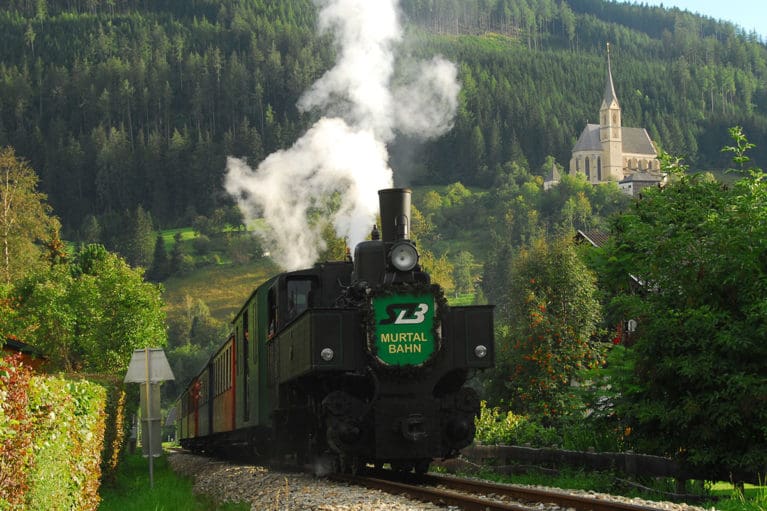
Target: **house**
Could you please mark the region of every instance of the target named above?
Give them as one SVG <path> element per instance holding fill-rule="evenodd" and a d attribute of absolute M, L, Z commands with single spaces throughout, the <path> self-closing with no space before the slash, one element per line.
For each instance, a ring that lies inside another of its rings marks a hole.
<path fill-rule="evenodd" d="M 629 175 L 618 183 L 620 189 L 626 194 L 634 197 L 638 197 L 642 190 L 651 187 L 661 187 L 665 185 L 667 180 L 667 175 L 658 173 L 637 172 Z"/>
<path fill-rule="evenodd" d="M 559 185 L 561 178 L 555 162 L 553 162 L 551 170 L 547 174 L 544 178 L 544 190 L 548 190 L 554 186 Z"/>
<path fill-rule="evenodd" d="M 47 358 L 38 350 L 32 346 L 22 342 L 14 337 L 10 336 L 5 338 L 2 345 L 2 356 L 5 356 L 20 353 L 24 364 L 30 367 L 35 371 L 39 371 L 43 365 L 47 362 Z"/>

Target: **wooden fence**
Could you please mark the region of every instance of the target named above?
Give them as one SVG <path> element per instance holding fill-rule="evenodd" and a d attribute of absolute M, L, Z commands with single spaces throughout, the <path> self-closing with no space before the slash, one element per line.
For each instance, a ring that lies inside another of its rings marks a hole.
<path fill-rule="evenodd" d="M 623 453 L 604 453 L 572 451 L 548 448 L 538 448 L 515 446 L 474 444 L 462 450 L 463 457 L 469 461 L 479 465 L 500 465 L 509 472 L 522 468 L 534 467 L 545 470 L 565 466 L 588 469 L 620 472 L 631 478 L 650 477 L 675 478 L 678 494 L 685 494 L 686 480 L 708 480 L 712 479 L 760 484 L 760 474 L 736 473 L 724 469 L 715 475 L 708 472 L 697 471 L 669 458 L 627 452 Z"/>

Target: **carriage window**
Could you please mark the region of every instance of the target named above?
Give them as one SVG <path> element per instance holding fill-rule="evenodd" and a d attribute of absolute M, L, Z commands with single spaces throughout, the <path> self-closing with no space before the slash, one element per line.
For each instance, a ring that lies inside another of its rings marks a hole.
<path fill-rule="evenodd" d="M 296 317 L 309 307 L 311 306 L 311 294 L 313 281 L 310 279 L 289 279 L 287 283 L 288 307 L 287 320 L 290 320 Z"/>

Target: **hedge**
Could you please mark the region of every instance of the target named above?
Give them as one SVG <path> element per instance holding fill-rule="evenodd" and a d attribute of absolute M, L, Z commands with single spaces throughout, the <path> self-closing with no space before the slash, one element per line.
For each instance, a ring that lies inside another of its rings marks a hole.
<path fill-rule="evenodd" d="M 98 490 L 103 476 L 108 477 L 114 472 L 123 447 L 127 425 L 124 409 L 126 398 L 120 382 L 106 377 L 32 375 L 16 356 L 0 360 L 0 475 L 0 510 L 94 510 L 98 508 L 99 500 Z"/>

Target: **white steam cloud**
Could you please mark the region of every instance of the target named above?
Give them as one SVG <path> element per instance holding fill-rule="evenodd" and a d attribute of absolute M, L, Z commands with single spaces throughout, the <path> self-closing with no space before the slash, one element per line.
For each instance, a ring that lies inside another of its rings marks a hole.
<path fill-rule="evenodd" d="M 298 106 L 302 111 L 317 110 L 324 116 L 290 148 L 270 155 L 253 171 L 244 160 L 228 157 L 225 188 L 237 201 L 248 221 L 263 215 L 268 227 L 261 235 L 269 246 L 271 255 L 284 269 L 291 270 L 311 266 L 325 247 L 321 237 L 322 221 L 308 219 L 336 193 L 341 205 L 330 219 L 321 219 L 331 222 L 337 235 L 346 237 L 352 247 L 367 236 L 373 224 L 378 207 L 377 190 L 393 186 L 393 176 L 388 164 L 387 144 L 399 133 L 424 139 L 438 136 L 450 129 L 457 106 L 459 87 L 455 65 L 441 58 L 399 66 L 395 84 L 396 50 L 402 36 L 396 0 L 314 0 L 319 9 L 319 30 L 333 33 L 338 55 L 336 65 L 312 85 L 299 100 Z"/>

